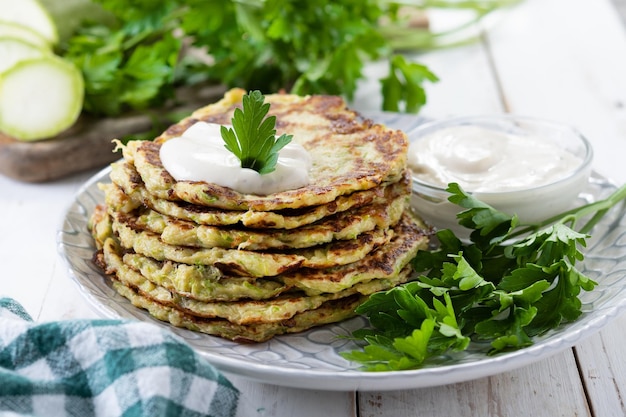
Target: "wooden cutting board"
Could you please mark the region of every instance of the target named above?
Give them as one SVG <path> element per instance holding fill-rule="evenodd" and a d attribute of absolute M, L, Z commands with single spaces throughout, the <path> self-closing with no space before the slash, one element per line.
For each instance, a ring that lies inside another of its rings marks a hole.
<path fill-rule="evenodd" d="M 81 171 L 104 166 L 113 161 L 120 158 L 119 154 L 113 152 L 114 147 L 112 139 L 149 130 L 152 125 L 150 119 L 144 116 L 129 117 L 131 118 L 93 120 L 81 119 L 70 129 L 58 137 L 48 140 L 33 142 L 21 142 L 0 132 L 0 172 L 4 175 L 24 182 L 44 182 L 60 178 Z"/>
<path fill-rule="evenodd" d="M 79 172 L 105 166 L 121 157 L 120 153 L 114 153 L 113 139 L 126 137 L 149 131 L 158 123 L 158 112 L 154 115 L 137 114 L 114 118 L 97 118 L 82 116 L 75 125 L 57 137 L 47 140 L 32 142 L 19 141 L 0 132 L 0 174 L 23 182 L 44 182 L 58 179 Z M 194 109 L 213 102 L 222 95 L 225 90 L 224 86 L 208 86 L 204 88 L 180 89 L 177 93 L 176 106 L 169 106 L 164 112 L 181 114 L 189 113 Z"/>

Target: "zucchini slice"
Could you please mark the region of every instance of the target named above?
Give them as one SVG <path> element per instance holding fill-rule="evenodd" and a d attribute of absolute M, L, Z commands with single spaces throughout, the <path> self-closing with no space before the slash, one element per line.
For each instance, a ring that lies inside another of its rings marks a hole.
<path fill-rule="evenodd" d="M 82 74 L 74 65 L 52 54 L 48 54 L 41 57 L 22 61 L 16 64 L 0 75 L 0 130 L 19 140 L 28 141 L 40 140 L 52 137 L 71 126 L 76 120 L 81 112 L 84 94 L 84 88 Z"/>

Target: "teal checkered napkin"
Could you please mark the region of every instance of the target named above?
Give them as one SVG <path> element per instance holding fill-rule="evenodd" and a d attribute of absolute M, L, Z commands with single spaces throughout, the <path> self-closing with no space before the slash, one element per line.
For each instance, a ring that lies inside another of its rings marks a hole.
<path fill-rule="evenodd" d="M 229 417 L 235 415 L 239 397 L 239 391 L 212 366 L 175 335 L 149 323 L 114 320 L 70 320 L 36 324 L 21 306 L 10 298 L 0 298 L 0 415 L 55 416 L 142 416 Z"/>

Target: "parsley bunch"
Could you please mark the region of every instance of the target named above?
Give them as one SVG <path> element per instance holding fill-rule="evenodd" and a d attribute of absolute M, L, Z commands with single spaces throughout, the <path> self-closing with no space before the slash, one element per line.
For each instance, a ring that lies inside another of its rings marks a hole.
<path fill-rule="evenodd" d="M 104 10 L 99 20 L 85 19 L 73 35 L 65 40 L 59 53 L 76 64 L 82 71 L 85 81 L 85 112 L 97 115 L 115 116 L 130 110 L 157 108 L 174 99 L 175 87 L 201 83 L 214 83 L 271 93 L 283 90 L 296 94 L 336 94 L 352 99 L 366 62 L 390 57 L 389 76 L 382 89 L 385 110 L 403 110 L 416 113 L 425 102 L 424 83 L 438 80 L 426 67 L 397 56 L 381 31 L 380 19 L 386 16 L 397 22 L 398 9 L 395 4 L 373 0 L 322 0 L 313 2 L 272 0 L 258 1 L 236 0 L 215 1 L 195 0 L 134 1 L 130 4 L 121 0 L 92 0 Z"/>
<path fill-rule="evenodd" d="M 342 353 L 345 358 L 362 364 L 364 369 L 374 371 L 413 369 L 435 361 L 449 351 L 466 349 L 472 340 L 490 343 L 489 354 L 526 347 L 533 343 L 532 338 L 545 333 L 563 323 L 576 320 L 581 314 L 580 290 L 591 291 L 596 283 L 577 269 L 575 263 L 584 259 L 580 247 L 584 247 L 589 232 L 608 210 L 626 198 L 626 185 L 619 189 L 606 199 L 571 210 L 537 225 L 521 226 L 517 218 L 498 211 L 463 191 L 457 184 L 448 185 L 449 200 L 467 210 L 458 213 L 459 224 L 473 230 L 469 242 L 462 242 L 448 229 L 437 231 L 439 246 L 435 251 L 420 251 L 412 262 L 414 270 L 421 274 L 416 281 L 374 295 L 356 311 L 368 317 L 372 328 L 355 331 L 352 336 L 365 342 L 363 350 Z"/>

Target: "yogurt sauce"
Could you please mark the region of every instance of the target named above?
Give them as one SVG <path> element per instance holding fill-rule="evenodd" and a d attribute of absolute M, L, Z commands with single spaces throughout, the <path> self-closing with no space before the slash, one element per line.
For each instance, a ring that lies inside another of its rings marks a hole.
<path fill-rule="evenodd" d="M 202 181 L 228 187 L 245 194 L 265 195 L 298 188 L 309 184 L 309 171 L 312 165 L 312 161 L 308 152 L 300 145 L 292 142 L 286 145 L 279 153 L 278 161 L 273 172 L 261 175 L 253 169 L 242 168 L 239 158 L 226 149 L 220 131 L 220 124 L 197 122 L 190 127 L 179 137 L 173 138 L 165 142 L 160 148 L 160 157 L 164 167 L 177 181 Z"/>
<path fill-rule="evenodd" d="M 468 192 L 496 192 L 522 190 L 548 184 L 563 178 L 580 166 L 582 160 L 572 153 L 538 137 L 530 136 L 520 136 L 476 126 L 467 125 L 446 128 L 430 134 L 411 143 L 408 159 L 414 177 L 423 182 L 442 187 L 446 187 L 448 183 L 455 182 Z"/>

